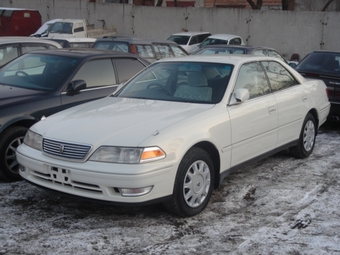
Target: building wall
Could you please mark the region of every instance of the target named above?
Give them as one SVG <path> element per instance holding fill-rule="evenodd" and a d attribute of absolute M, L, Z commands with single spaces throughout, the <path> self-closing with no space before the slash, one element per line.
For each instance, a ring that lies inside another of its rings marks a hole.
<path fill-rule="evenodd" d="M 240 35 L 250 45 L 262 45 L 275 48 L 288 58 L 294 53 L 298 53 L 302 57 L 314 50 L 339 50 L 338 43 L 340 39 L 340 16 L 338 12 L 306 12 L 240 9 L 218 8 L 189 8 L 174 7 L 170 8 L 147 6 L 136 6 L 129 4 L 101 3 L 83 0 L 0 0 L 0 6 L 7 7 L 16 7 L 38 9 L 42 16 L 43 22 L 56 18 L 79 18 L 86 19 L 87 23 L 100 27 L 104 24 L 99 20 L 105 20 L 105 24 L 109 26 L 116 26 L 118 34 L 122 34 L 151 39 L 166 39 L 170 34 L 184 30 L 193 31 L 209 31 L 213 33 L 228 33 Z"/>

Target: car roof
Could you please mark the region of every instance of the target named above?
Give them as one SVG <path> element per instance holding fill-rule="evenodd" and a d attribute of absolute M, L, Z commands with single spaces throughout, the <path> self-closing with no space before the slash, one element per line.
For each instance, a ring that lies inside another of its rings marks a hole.
<path fill-rule="evenodd" d="M 135 54 L 123 52 L 119 52 L 110 50 L 103 50 L 91 48 L 58 48 L 60 49 L 39 50 L 38 50 L 31 51 L 25 54 L 41 54 L 52 55 L 69 56 L 77 58 L 86 58 L 96 56 L 101 56 L 120 57 L 128 57 L 137 58 L 143 61 L 148 62 L 142 58 Z"/>
<path fill-rule="evenodd" d="M 52 36 L 54 37 L 46 37 L 47 40 L 56 40 L 72 42 L 94 42 L 98 39 L 95 38 L 85 37 L 69 37 L 71 38 L 63 37 L 58 37 Z"/>
<path fill-rule="evenodd" d="M 196 31 L 198 32 L 180 32 L 172 34 L 173 35 L 181 35 L 190 36 L 194 35 L 207 34 L 212 34 L 209 32 L 202 32 Z"/>
<path fill-rule="evenodd" d="M 273 48 L 268 47 L 264 46 L 242 45 L 232 45 L 218 44 L 214 44 L 212 45 L 206 45 L 201 48 L 201 50 L 205 49 L 214 48 L 221 48 L 221 49 L 225 48 L 232 49 L 230 48 L 239 49 L 245 49 L 249 50 L 262 49 L 274 50 L 277 51 Z"/>
<path fill-rule="evenodd" d="M 42 39 L 34 37 L 15 36 L 14 36 L 4 36 L 0 37 L 0 44 L 15 43 L 44 43 L 48 44 L 53 45 L 60 48 L 60 45 L 57 43 L 53 41 Z"/>
<path fill-rule="evenodd" d="M 235 37 L 239 37 L 241 36 L 230 34 L 214 34 L 206 38 L 210 38 L 223 39 L 228 40 Z"/>
<path fill-rule="evenodd" d="M 266 56 L 250 55 L 246 54 L 240 55 L 232 55 L 234 54 L 226 56 L 227 55 L 190 55 L 183 57 L 167 58 L 159 60 L 155 63 L 164 62 L 196 62 L 215 63 L 228 64 L 237 65 L 244 62 L 257 60 L 258 61 L 264 61 L 266 60 L 273 61 L 274 59 L 280 62 L 281 61 L 277 58 L 270 57 Z"/>

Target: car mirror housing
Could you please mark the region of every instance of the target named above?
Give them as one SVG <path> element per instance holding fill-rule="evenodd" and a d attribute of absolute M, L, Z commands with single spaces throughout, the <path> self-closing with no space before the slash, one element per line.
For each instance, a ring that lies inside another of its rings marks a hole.
<path fill-rule="evenodd" d="M 247 89 L 241 88 L 240 89 L 236 89 L 232 95 L 231 102 L 230 100 L 230 105 L 234 105 L 242 103 L 247 100 L 249 99 L 249 91 Z"/>
<path fill-rule="evenodd" d="M 74 92 L 79 91 L 86 88 L 86 84 L 85 80 L 75 80 L 71 82 L 68 87 L 67 92 Z"/>

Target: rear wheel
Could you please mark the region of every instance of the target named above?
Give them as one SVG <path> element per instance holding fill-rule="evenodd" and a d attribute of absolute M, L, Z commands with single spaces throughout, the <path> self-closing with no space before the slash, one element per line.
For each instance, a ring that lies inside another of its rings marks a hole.
<path fill-rule="evenodd" d="M 0 139 L 0 173 L 5 180 L 12 181 L 20 180 L 21 178 L 19 174 L 19 166 L 18 162 L 16 158 L 16 150 L 18 146 L 22 144 L 25 135 L 28 129 L 24 127 L 16 126 L 10 128 L 3 133 Z"/>
<path fill-rule="evenodd" d="M 300 135 L 298 143 L 296 146 L 290 148 L 290 151 L 292 155 L 298 158 L 305 158 L 309 156 L 312 152 L 314 148 L 317 130 L 316 126 L 316 122 L 314 117 L 312 114 L 308 113 L 304 121 L 302 129 Z"/>
<path fill-rule="evenodd" d="M 214 180 L 214 170 L 211 158 L 207 152 L 199 148 L 192 148 L 186 153 L 179 166 L 175 181 L 173 194 L 171 200 L 164 203 L 165 208 L 169 211 L 181 217 L 189 217 L 200 213 L 207 205 L 210 199 L 212 193 Z"/>

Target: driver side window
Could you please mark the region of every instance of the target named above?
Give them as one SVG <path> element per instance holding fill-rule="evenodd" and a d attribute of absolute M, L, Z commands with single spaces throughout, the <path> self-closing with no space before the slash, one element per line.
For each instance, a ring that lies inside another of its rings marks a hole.
<path fill-rule="evenodd" d="M 248 90 L 249 92 L 249 99 L 250 99 L 265 95 L 270 93 L 271 91 L 269 86 L 263 69 L 259 62 L 253 62 L 245 64 L 240 68 L 238 76 L 234 90 L 235 89 L 244 88 Z"/>

